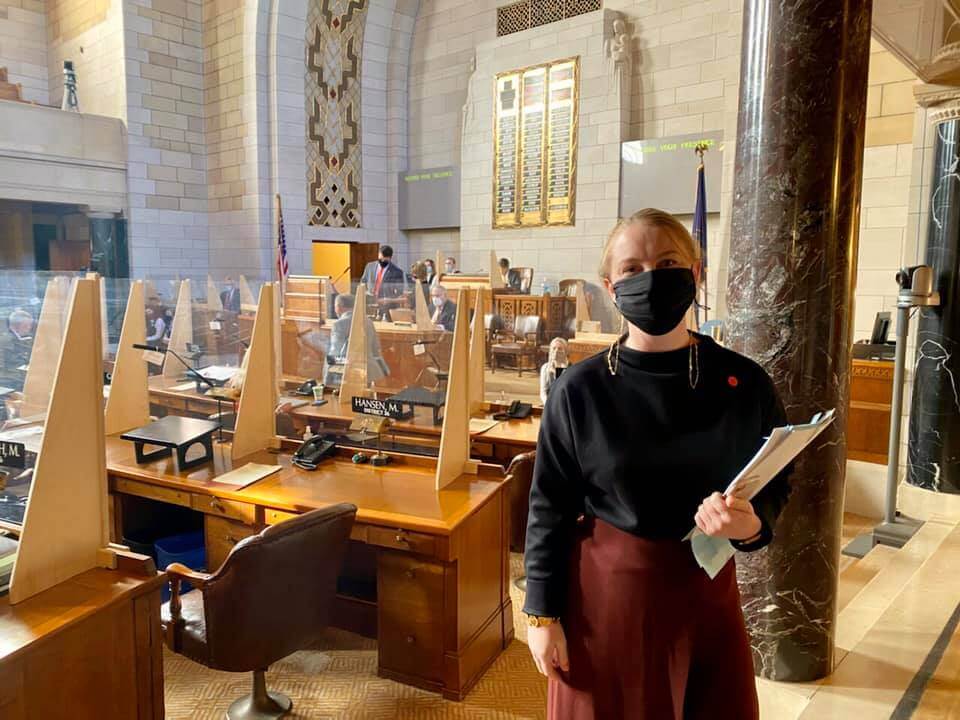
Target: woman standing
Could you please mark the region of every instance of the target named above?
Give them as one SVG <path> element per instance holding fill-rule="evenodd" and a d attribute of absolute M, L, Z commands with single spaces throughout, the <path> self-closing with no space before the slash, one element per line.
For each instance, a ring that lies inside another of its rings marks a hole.
<path fill-rule="evenodd" d="M 684 318 L 695 297 L 701 269 L 697 246 L 683 225 L 667 213 L 644 209 L 615 226 L 602 255 L 601 276 L 629 329 L 608 351 L 569 367 L 551 388 L 542 420 L 532 488 L 526 546 L 528 642 L 538 669 L 549 678 L 548 713 L 551 719 L 602 720 L 755 720 L 759 716 L 752 661 L 732 561 L 712 581 L 694 560 L 689 543 L 682 540 L 695 525 L 709 535 L 728 538 L 738 550 L 755 551 L 770 542 L 775 523 L 789 493 L 785 471 L 751 501 L 723 498 L 721 491 L 754 454 L 771 428 L 784 423 L 784 411 L 770 379 L 756 363 L 686 329 Z"/>
<path fill-rule="evenodd" d="M 558 337 L 550 341 L 547 362 L 542 365 L 540 371 L 540 401 L 545 404 L 550 390 L 557 378 L 568 365 L 568 342 L 563 338 Z"/>

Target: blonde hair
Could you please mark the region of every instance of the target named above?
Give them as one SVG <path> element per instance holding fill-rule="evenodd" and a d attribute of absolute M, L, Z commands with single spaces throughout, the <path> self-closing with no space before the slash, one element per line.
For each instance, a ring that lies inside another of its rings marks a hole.
<path fill-rule="evenodd" d="M 417 280 L 423 282 L 427 281 L 427 270 L 426 272 L 427 264 L 423 261 L 415 261 L 411 266 L 410 274 Z"/>
<path fill-rule="evenodd" d="M 662 230 L 667 234 L 674 246 L 689 262 L 694 263 L 700 259 L 700 248 L 686 227 L 672 215 L 661 210 L 650 208 L 646 208 L 638 211 L 627 218 L 619 220 L 609 234 L 602 252 L 599 269 L 599 275 L 601 279 L 608 279 L 611 271 L 610 265 L 611 261 L 610 252 L 615 238 L 628 227 L 638 224 L 644 225 Z"/>

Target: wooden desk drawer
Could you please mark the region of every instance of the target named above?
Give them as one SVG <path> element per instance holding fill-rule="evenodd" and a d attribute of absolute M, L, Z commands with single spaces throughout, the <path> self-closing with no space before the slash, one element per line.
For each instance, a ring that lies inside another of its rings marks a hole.
<path fill-rule="evenodd" d="M 367 542 L 383 547 L 426 555 L 435 555 L 437 543 L 435 536 L 413 532 L 402 529 L 393 529 L 370 525 L 367 531 Z"/>
<path fill-rule="evenodd" d="M 115 478 L 114 483 L 115 490 L 122 493 L 139 496 L 191 508 L 191 500 L 190 493 L 122 478 Z"/>
<path fill-rule="evenodd" d="M 192 508 L 206 514 L 215 515 L 251 524 L 256 522 L 256 505 L 223 499 L 214 496 L 194 494 L 192 498 Z"/>
<path fill-rule="evenodd" d="M 378 598 L 379 636 L 378 649 L 381 668 L 435 682 L 443 682 L 444 581 L 444 568 L 441 564 L 421 561 L 408 555 L 394 552 L 380 552 L 378 559 Z"/>
<path fill-rule="evenodd" d="M 268 508 L 264 512 L 265 514 L 264 521 L 266 525 L 274 525 L 297 516 L 297 514 Z"/>
<path fill-rule="evenodd" d="M 234 546 L 243 539 L 257 533 L 259 529 L 254 526 L 236 522 L 213 515 L 205 515 L 205 534 L 208 572 L 214 572 L 221 565 Z"/>

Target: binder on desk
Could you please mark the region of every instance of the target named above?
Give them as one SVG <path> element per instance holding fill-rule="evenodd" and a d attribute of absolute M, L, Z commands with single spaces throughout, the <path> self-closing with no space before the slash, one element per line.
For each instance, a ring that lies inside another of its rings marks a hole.
<path fill-rule="evenodd" d="M 775 428 L 760 449 L 731 482 L 724 492 L 724 496 L 732 496 L 750 501 L 832 423 L 836 412 L 832 409 L 813 416 L 809 423 L 779 427 Z M 733 555 L 735 551 L 728 539 L 708 536 L 696 527 L 687 537 L 691 542 L 692 551 L 698 563 L 712 579 Z"/>

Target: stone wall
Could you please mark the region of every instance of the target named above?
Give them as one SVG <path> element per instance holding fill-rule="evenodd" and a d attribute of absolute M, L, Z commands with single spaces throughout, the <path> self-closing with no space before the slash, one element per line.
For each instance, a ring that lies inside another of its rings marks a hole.
<path fill-rule="evenodd" d="M 200 0 L 124 0 L 126 53 L 127 116 L 129 141 L 129 187 L 131 268 L 136 277 L 190 276 L 204 278 L 208 264 L 206 148 L 204 134 L 202 13 Z"/>
<path fill-rule="evenodd" d="M 47 68 L 50 104 L 60 107 L 63 93 L 63 60 L 72 60 L 77 74 L 79 106 L 81 111 L 118 118 L 126 119 L 126 79 L 122 70 L 124 66 L 123 0 L 47 0 Z"/>
<path fill-rule="evenodd" d="M 917 81 L 914 75 L 894 56 L 874 41 L 871 48 L 863 180 L 859 257 L 854 324 L 854 340 L 869 338 L 877 311 L 889 311 L 895 316 L 897 288 L 894 275 L 905 261 L 912 165 L 914 161 L 913 143 L 915 104 L 912 90 Z"/>
<path fill-rule="evenodd" d="M 628 87 L 629 67 L 615 68 L 608 52 L 617 13 L 605 10 L 567 19 L 554 24 L 482 43 L 476 49 L 476 71 L 471 75 L 460 154 L 462 185 L 459 267 L 466 272 L 489 267 L 490 250 L 510 258 L 513 265 L 536 268 L 535 286 L 546 278 L 555 288 L 561 278 L 582 276 L 595 279 L 601 246 L 618 213 L 620 144 L 630 123 L 629 96 L 619 91 L 618 76 L 623 78 L 623 87 Z M 491 228 L 493 164 L 493 77 L 499 72 L 578 55 L 580 64 L 579 119 L 576 177 L 576 218 L 573 226 L 496 229 Z"/>
<path fill-rule="evenodd" d="M 46 15 L 45 0 L 0 0 L 0 68 L 5 67 L 8 72 L 8 82 L 22 85 L 22 99 L 43 104 L 49 103 L 47 73 Z"/>
<path fill-rule="evenodd" d="M 710 306 L 722 314 L 735 137 L 742 3 L 737 0 L 616 0 L 604 4 L 607 11 L 615 11 L 626 21 L 631 43 L 631 81 L 626 104 L 631 109 L 621 140 L 721 130 L 725 134 L 724 176 L 707 178 L 709 183 L 721 183 L 721 208 L 709 208 Z M 410 69 L 410 170 L 461 162 L 461 116 L 478 46 L 495 40 L 497 0 L 440 0 L 422 8 L 417 17 Z M 561 277 L 581 277 L 595 283 L 601 243 L 618 218 L 616 203 L 608 207 L 609 197 L 594 197 L 589 193 L 578 197 L 577 229 L 558 241 L 546 230 L 535 231 L 518 244 L 513 230 L 494 233 L 487 238 L 517 265 L 526 265 L 524 259 L 543 250 L 545 264 L 536 268 L 541 280 L 546 273 L 554 283 Z M 543 48 L 554 47 L 554 59 L 575 54 L 584 37 L 571 29 L 566 20 L 500 38 L 516 49 L 517 67 L 531 64 Z M 436 247 L 469 260 L 471 252 L 483 250 L 456 231 L 407 231 L 410 249 L 416 257 L 433 257 Z M 584 156 L 580 166 L 619 164 L 611 149 L 598 159 L 596 149 Z M 464 160 L 464 200 L 470 192 L 465 183 L 470 170 Z M 480 87 L 493 83 L 491 77 L 477 79 Z M 491 105 L 476 110 L 486 116 L 492 115 Z M 593 35 L 594 45 L 602 39 Z"/>

